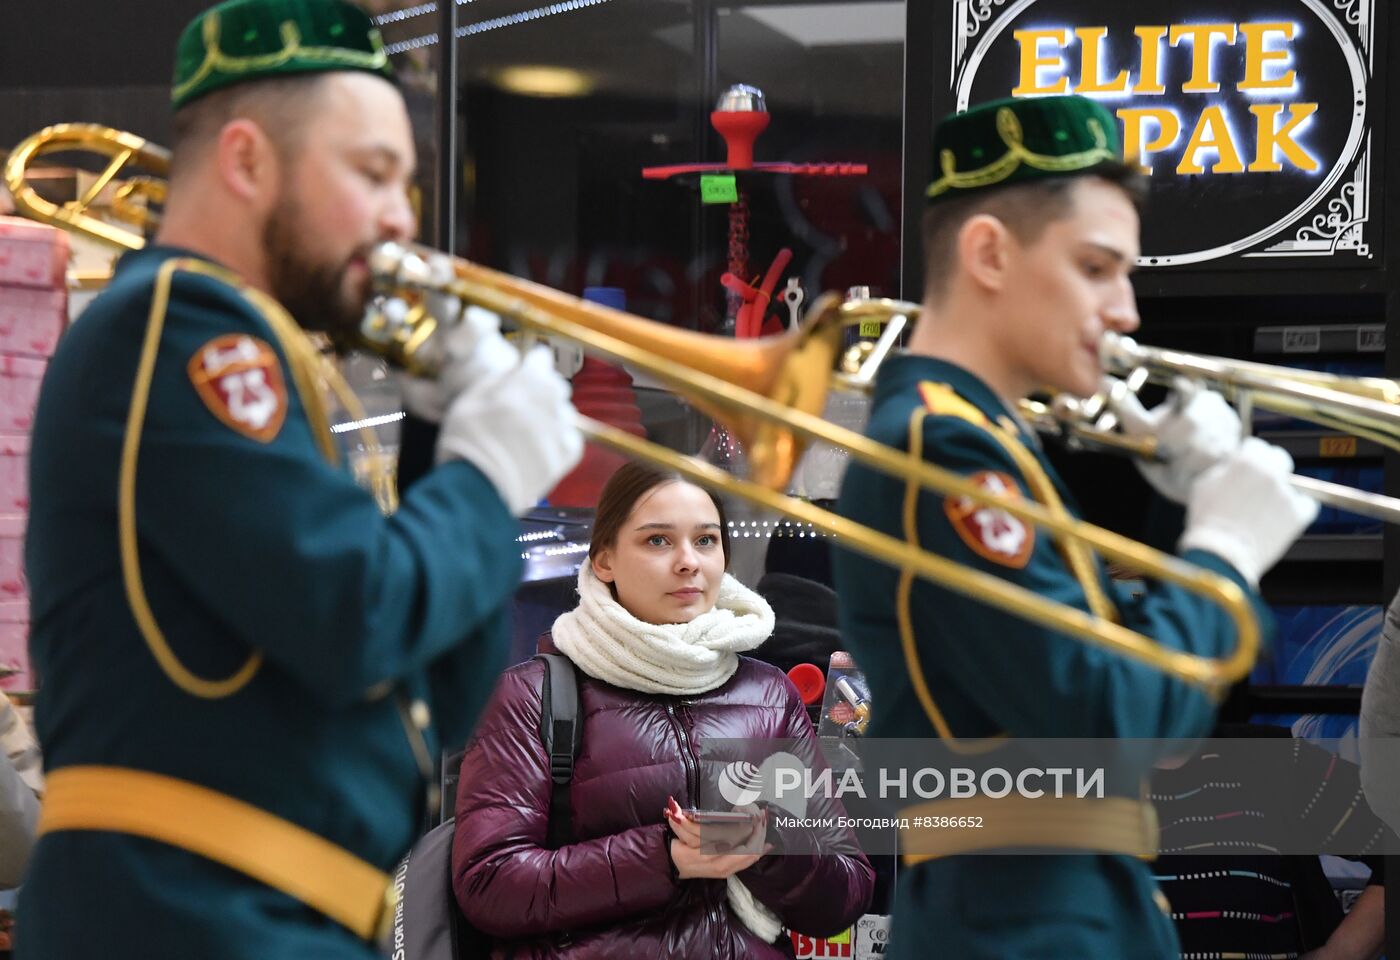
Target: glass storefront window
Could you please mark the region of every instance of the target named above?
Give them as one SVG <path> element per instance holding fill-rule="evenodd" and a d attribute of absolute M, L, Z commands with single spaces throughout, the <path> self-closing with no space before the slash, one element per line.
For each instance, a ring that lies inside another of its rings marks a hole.
<path fill-rule="evenodd" d="M 772 121 L 754 148 L 755 161 L 867 164 L 865 176 L 791 176 L 753 173 L 737 184 L 748 197 L 746 281 L 757 281 L 783 247 L 792 248 L 793 260 L 779 282 L 797 276 L 811 301 L 820 290 L 865 285 L 885 294 L 897 293 L 904 4 L 895 2 L 713 4 L 704 0 L 601 0 L 540 6 L 520 0 L 480 0 L 458 7 L 461 143 L 457 251 L 470 258 L 576 294 L 589 285 L 621 287 L 632 313 L 707 332 L 729 332 L 733 320 L 720 279 L 729 262 L 729 204 L 702 204 L 698 174 L 646 181 L 642 168 L 724 161 L 725 143 L 709 122 L 718 94 L 735 82 L 755 85 L 765 94 Z"/>

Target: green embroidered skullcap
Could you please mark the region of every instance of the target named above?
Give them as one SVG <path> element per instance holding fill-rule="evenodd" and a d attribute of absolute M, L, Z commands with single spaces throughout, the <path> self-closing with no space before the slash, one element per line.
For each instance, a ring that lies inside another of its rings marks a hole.
<path fill-rule="evenodd" d="M 364 10 L 343 0 L 229 0 L 203 12 L 186 27 L 177 44 L 172 95 L 174 110 L 208 93 L 246 81 L 299 74 L 341 70 L 361 70 L 391 78 L 392 72 L 379 30 Z"/>
<path fill-rule="evenodd" d="M 1085 175 L 1106 164 L 1122 162 L 1117 122 L 1113 114 L 1097 102 L 1079 95 L 993 101 L 944 118 L 935 131 L 933 144 L 936 169 L 926 194 L 929 203 L 966 196 L 982 190 L 1058 177 Z"/>

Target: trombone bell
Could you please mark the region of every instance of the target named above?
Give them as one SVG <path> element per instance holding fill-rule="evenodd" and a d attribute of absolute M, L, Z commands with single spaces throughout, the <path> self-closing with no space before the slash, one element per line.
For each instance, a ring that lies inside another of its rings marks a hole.
<path fill-rule="evenodd" d="M 743 341 L 707 335 L 650 321 L 461 259 L 451 258 L 452 278 L 440 279 L 428 262 L 434 252 L 419 247 L 383 243 L 369 257 L 378 292 L 418 305 L 424 292 L 445 293 L 510 318 L 531 332 L 562 337 L 620 362 L 634 364 L 682 392 L 698 408 L 726 425 L 743 442 L 753 483 L 775 490 L 786 487 L 805 445 L 790 429 L 769 419 L 732 413 L 727 407 L 694 391 L 698 379 L 708 380 L 711 392 L 723 395 L 738 389 L 815 417 L 822 411 L 846 320 L 836 296 L 817 301 L 800 331 Z M 410 307 L 401 322 L 386 320 L 383 308 L 366 325 L 365 340 L 388 346 L 410 370 L 430 373 L 441 360 L 418 324 L 431 319 Z"/>

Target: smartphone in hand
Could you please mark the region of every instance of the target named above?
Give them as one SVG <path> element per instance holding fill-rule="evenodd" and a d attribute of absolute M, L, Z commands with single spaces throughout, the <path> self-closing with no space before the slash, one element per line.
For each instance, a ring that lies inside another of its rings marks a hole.
<path fill-rule="evenodd" d="M 694 822 L 701 825 L 753 825 L 762 815 L 761 811 L 749 811 L 731 810 L 727 811 L 713 810 L 702 810 L 691 808 L 684 810 L 685 815 Z"/>

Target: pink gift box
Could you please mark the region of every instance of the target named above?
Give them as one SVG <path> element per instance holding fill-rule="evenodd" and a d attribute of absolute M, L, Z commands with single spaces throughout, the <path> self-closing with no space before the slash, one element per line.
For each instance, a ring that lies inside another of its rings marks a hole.
<path fill-rule="evenodd" d="M 23 537 L 0 537 L 0 603 L 27 598 L 27 586 L 23 573 Z"/>
<path fill-rule="evenodd" d="M 57 228 L 16 217 L 0 217 L 0 284 L 53 289 L 65 288 L 65 276 L 69 253 L 68 235 Z"/>
<path fill-rule="evenodd" d="M 29 431 L 32 425 L 40 384 L 47 365 L 45 360 L 0 353 L 0 435 Z"/>
<path fill-rule="evenodd" d="M 25 435 L 0 435 L 0 514 L 27 514 L 29 504 L 28 489 L 29 438 Z"/>
<path fill-rule="evenodd" d="M 28 652 L 29 618 L 29 606 L 27 600 L 0 602 L 0 666 L 8 675 L 0 677 L 0 689 L 11 691 L 28 691 L 34 688 L 34 680 L 30 671 Z M 9 674 L 10 669 L 18 672 Z"/>
<path fill-rule="evenodd" d="M 51 356 L 65 327 L 68 307 L 66 289 L 43 289 L 12 286 L 0 286 L 0 353 L 45 357 Z"/>

